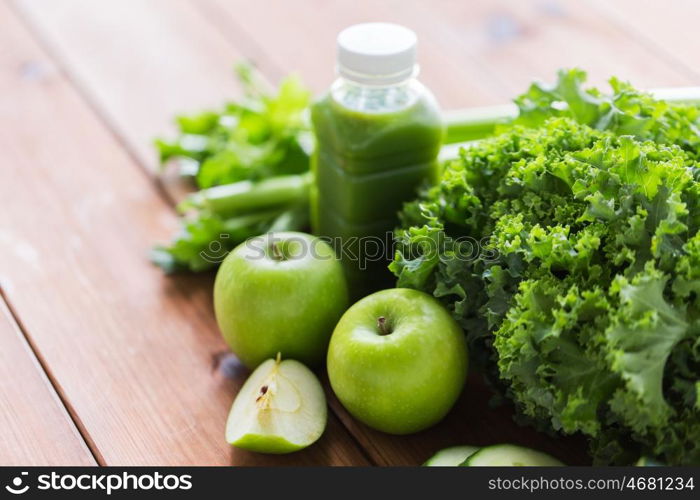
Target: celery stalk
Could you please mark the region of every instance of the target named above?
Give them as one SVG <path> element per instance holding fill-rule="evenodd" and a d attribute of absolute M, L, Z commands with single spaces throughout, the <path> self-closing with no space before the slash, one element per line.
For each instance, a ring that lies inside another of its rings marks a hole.
<path fill-rule="evenodd" d="M 311 172 L 301 174 L 272 177 L 258 182 L 250 181 L 243 181 L 217 186 L 199 191 L 187 197 L 177 208 L 182 211 L 193 209 L 205 209 L 220 216 L 227 217 L 249 213 L 270 208 L 291 205 L 308 198 L 308 193 L 312 181 Z"/>
<path fill-rule="evenodd" d="M 498 124 L 506 123 L 517 116 L 518 110 L 514 103 L 505 105 L 448 110 L 443 113 L 443 118 L 446 125 L 446 129 L 445 144 L 450 144 L 483 138 L 493 134 Z"/>
<path fill-rule="evenodd" d="M 488 137 L 494 133 L 497 125 L 505 123 L 517 117 L 519 108 L 514 104 L 470 108 L 447 110 L 442 114 L 446 125 L 446 137 L 444 143 L 448 145 Z M 700 104 L 700 87 L 678 87 L 653 89 L 649 92 L 657 99 L 674 103 L 693 104 Z"/>

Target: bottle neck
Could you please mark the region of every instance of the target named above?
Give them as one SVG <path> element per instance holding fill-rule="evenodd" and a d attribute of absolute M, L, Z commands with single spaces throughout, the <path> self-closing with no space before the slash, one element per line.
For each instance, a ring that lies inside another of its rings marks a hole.
<path fill-rule="evenodd" d="M 408 107 L 414 103 L 420 94 L 422 87 L 413 75 L 401 81 L 383 85 L 370 85 L 339 76 L 333 84 L 330 91 L 334 100 L 345 107 L 353 110 L 372 113 L 379 113 L 397 111 Z"/>

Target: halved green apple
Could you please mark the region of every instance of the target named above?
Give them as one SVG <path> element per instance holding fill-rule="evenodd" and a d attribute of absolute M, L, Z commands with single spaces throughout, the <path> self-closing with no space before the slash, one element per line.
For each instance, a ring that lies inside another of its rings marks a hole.
<path fill-rule="evenodd" d="M 327 419 L 327 407 L 324 392 L 318 379 L 306 366 L 295 360 L 281 360 L 278 354 L 277 359 L 266 360 L 255 370 L 241 388 L 231 408 L 226 427 L 226 438 L 229 443 L 237 447 L 256 452 L 278 454 L 293 452 L 313 444 L 322 434 L 325 428 Z"/>

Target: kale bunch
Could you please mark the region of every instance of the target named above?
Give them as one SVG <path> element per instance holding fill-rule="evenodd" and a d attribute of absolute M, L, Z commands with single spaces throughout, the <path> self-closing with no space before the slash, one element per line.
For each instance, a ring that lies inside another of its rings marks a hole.
<path fill-rule="evenodd" d="M 425 290 L 443 301 L 466 330 L 475 358 L 517 408 L 519 416 L 543 429 L 588 435 L 595 463 L 630 464 L 641 455 L 652 456 L 669 464 L 700 464 L 700 178 L 698 156 L 697 108 L 660 102 L 614 79 L 612 96 L 581 88 L 583 74 L 576 70 L 561 73 L 557 87 L 534 86 L 516 101 L 522 109 L 516 125 L 461 152 L 461 157 L 446 164 L 439 184 L 424 191 L 416 201 L 406 205 L 401 215 L 402 227 L 396 231 L 398 250 L 391 268 L 398 278 L 398 285 Z"/>

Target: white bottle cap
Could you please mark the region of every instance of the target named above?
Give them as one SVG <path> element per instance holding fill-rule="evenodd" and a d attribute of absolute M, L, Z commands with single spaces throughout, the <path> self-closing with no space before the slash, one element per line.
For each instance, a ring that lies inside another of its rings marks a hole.
<path fill-rule="evenodd" d="M 338 35 L 337 42 L 338 49 L 337 53 L 338 73 L 343 77 L 355 82 L 370 85 L 387 85 L 400 82 L 414 75 L 415 67 L 417 37 L 413 31 L 397 24 L 376 22 L 353 25 L 345 29 Z"/>

